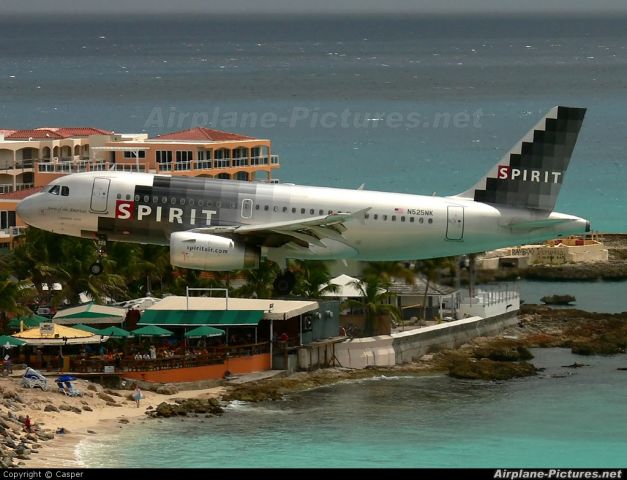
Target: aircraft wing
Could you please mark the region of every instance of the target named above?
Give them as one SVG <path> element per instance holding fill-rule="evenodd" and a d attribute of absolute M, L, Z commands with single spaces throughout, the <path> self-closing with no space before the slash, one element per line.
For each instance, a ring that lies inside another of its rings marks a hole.
<path fill-rule="evenodd" d="M 345 230 L 343 223 L 351 219 L 363 219 L 366 212 L 370 210 L 371 207 L 354 212 L 340 212 L 317 216 L 308 217 L 300 219 L 238 226 L 212 226 L 193 229 L 192 232 L 219 235 L 236 236 L 254 236 L 262 238 L 266 236 L 278 236 L 289 237 L 283 244 L 294 239 L 299 245 L 312 244 L 322 247 L 326 246 L 320 241 L 325 238 L 333 239 L 342 243 L 347 243 L 342 234 Z"/>

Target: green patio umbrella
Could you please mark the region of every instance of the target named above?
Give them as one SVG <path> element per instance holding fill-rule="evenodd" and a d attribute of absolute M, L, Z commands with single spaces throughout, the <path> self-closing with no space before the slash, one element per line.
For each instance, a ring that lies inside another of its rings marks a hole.
<path fill-rule="evenodd" d="M 34 314 L 26 315 L 14 318 L 7 324 L 10 329 L 20 330 L 20 322 L 22 322 L 25 329 L 37 327 L 43 322 L 50 322 L 52 321 L 48 318 Z"/>
<path fill-rule="evenodd" d="M 185 333 L 185 337 L 188 338 L 214 337 L 224 335 L 226 331 L 208 326 L 201 326 L 189 331 Z"/>
<path fill-rule="evenodd" d="M 95 334 L 99 335 L 103 335 L 99 329 L 83 324 L 75 324 L 77 325 L 72 325 L 72 328 L 78 329 L 84 331 Z"/>
<path fill-rule="evenodd" d="M 102 329 L 97 332 L 102 335 L 117 338 L 123 338 L 130 337 L 131 333 L 121 328 L 113 326 Z"/>
<path fill-rule="evenodd" d="M 16 346 L 20 346 L 25 344 L 26 342 L 20 339 L 11 336 L 3 335 L 4 336 L 0 336 L 0 347 L 11 348 Z"/>
<path fill-rule="evenodd" d="M 149 325 L 136 329 L 131 332 L 133 336 L 159 336 L 163 337 L 172 336 L 173 332 L 155 325 Z"/>

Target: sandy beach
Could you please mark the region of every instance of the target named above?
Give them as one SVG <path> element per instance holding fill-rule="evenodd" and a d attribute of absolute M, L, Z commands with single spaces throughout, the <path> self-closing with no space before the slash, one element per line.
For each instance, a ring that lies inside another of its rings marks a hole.
<path fill-rule="evenodd" d="M 135 402 L 126 397 L 132 392 L 128 390 L 107 390 L 115 406 L 98 396 L 102 389 L 99 385 L 94 386 L 98 391 L 88 389 L 89 382 L 85 380 L 74 381 L 75 388 L 82 392 L 83 396 L 71 397 L 61 394 L 53 381 L 48 391 L 24 388 L 19 385 L 20 378 L 1 377 L 0 386 L 5 399 L 9 398 L 15 393 L 17 397 L 13 396 L 13 408 L 9 408 L 6 404 L 0 406 L 0 414 L 7 415 L 11 412 L 15 415 L 30 415 L 34 429 L 47 430 L 54 434 L 61 427 L 69 433 L 55 435 L 53 440 L 39 442 L 38 452 L 29 455 L 30 459 L 20 461 L 19 467 L 81 467 L 75 454 L 75 449 L 79 442 L 87 436 L 93 436 L 112 431 L 122 426 L 147 418 L 146 411 L 164 402 L 171 402 L 175 399 L 186 399 L 195 398 L 204 399 L 220 397 L 224 392 L 224 387 L 182 391 L 171 395 L 164 395 L 149 391 L 142 391 L 143 398 L 138 409 Z M 43 411 L 47 404 L 56 407 L 59 411 Z M 69 407 L 75 410 L 62 410 Z"/>

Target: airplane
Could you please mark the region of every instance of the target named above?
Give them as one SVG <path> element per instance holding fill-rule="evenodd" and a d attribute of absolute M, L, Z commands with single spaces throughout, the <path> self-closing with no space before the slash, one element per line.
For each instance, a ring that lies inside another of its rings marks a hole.
<path fill-rule="evenodd" d="M 22 200 L 16 212 L 28 225 L 56 233 L 99 240 L 169 245 L 171 265 L 185 268 L 218 271 L 258 268 L 261 257 L 277 262 L 284 270 L 274 284 L 279 293 L 288 293 L 294 285 L 294 276 L 287 268 L 287 259 L 391 261 L 413 260 L 467 254 L 591 231 L 586 219 L 553 211 L 585 114 L 586 108 L 556 106 L 482 178 L 471 188 L 457 195 L 441 197 L 371 191 L 251 182 L 118 171 L 76 173 L 56 179 L 41 191 Z M 91 266 L 91 274 L 99 274 L 103 267 L 97 262 Z"/>

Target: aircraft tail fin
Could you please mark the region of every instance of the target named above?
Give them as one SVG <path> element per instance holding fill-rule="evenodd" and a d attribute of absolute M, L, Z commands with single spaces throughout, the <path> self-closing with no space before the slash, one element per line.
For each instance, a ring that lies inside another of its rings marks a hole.
<path fill-rule="evenodd" d="M 546 211 L 552 211 L 554 207 L 582 124 L 586 109 L 572 107 L 556 106 L 550 110 L 542 120 L 520 141 L 473 187 L 457 196 L 488 204 Z"/>

